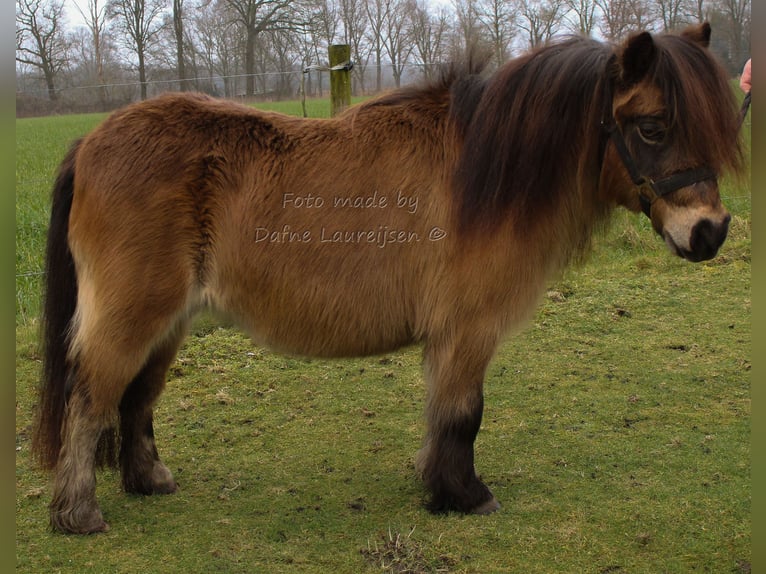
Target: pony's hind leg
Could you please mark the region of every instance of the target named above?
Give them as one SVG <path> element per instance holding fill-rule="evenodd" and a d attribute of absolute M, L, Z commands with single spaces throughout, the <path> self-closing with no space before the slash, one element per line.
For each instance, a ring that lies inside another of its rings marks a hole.
<path fill-rule="evenodd" d="M 137 290 L 127 297 L 116 284 L 102 280 L 97 290 L 89 275 L 80 276 L 77 313 L 71 339 L 67 405 L 62 424 L 62 442 L 55 470 L 52 501 L 50 507 L 51 524 L 57 530 L 73 533 L 101 532 L 108 528 L 97 503 L 95 470 L 104 443 L 99 440 L 119 423 L 126 439 L 120 457 L 131 481 L 127 488 L 150 488 L 153 492 L 172 491 L 176 484 L 161 463 L 155 464 L 156 459 L 151 427 L 151 407 L 162 389 L 158 379 L 165 371 L 180 341 L 181 331 L 178 326 L 186 316 L 186 294 L 184 289 L 147 291 L 140 296 Z M 151 471 L 143 461 L 147 458 L 151 458 Z M 118 423 L 121 414 L 125 422 Z"/>
<path fill-rule="evenodd" d="M 465 513 L 488 514 L 498 509 L 499 505 L 489 489 L 476 475 L 474 467 L 474 442 L 480 428 L 483 411 L 483 383 L 485 371 L 491 355 L 491 351 L 468 344 L 462 345 L 453 342 L 438 344 L 429 344 L 425 351 L 425 371 L 428 387 L 428 398 L 426 414 L 428 428 L 424 447 L 418 454 L 416 465 L 426 485 L 431 492 L 430 510 L 434 512 L 456 511 Z"/>
<path fill-rule="evenodd" d="M 142 331 L 135 329 L 130 336 L 116 337 L 84 335 L 82 329 L 77 333 L 78 344 L 70 379 L 71 388 L 63 424 L 61 449 L 55 471 L 50 509 L 51 523 L 55 530 L 72 533 L 92 533 L 109 529 L 97 504 L 95 469 L 99 456 L 100 440 L 106 431 L 112 430 L 120 417 L 120 430 L 123 437 L 120 456 L 126 490 L 137 492 L 173 492 L 176 485 L 171 475 L 157 457 L 151 424 L 151 407 L 164 386 L 160 381 L 173 357 L 180 338 L 180 330 L 171 328 L 172 319 L 168 317 L 163 330 Z M 153 327 L 158 328 L 161 324 L 155 321 Z"/>
<path fill-rule="evenodd" d="M 153 424 L 153 407 L 165 386 L 167 370 L 174 359 L 185 331 L 185 325 L 176 329 L 165 342 L 155 349 L 138 375 L 131 383 L 124 394 L 119 406 L 120 422 L 120 452 L 119 459 L 121 470 L 123 487 L 126 492 L 149 495 L 154 494 L 169 494 L 177 491 L 177 485 L 170 470 L 161 461 L 155 444 Z"/>

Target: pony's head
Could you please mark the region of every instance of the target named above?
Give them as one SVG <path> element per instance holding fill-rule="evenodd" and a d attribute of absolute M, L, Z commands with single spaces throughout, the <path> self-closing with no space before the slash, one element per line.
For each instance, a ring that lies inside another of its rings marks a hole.
<path fill-rule="evenodd" d="M 655 36 L 645 32 L 630 37 L 617 51 L 610 64 L 607 86 L 607 111 L 604 123 L 611 135 L 604 161 L 612 168 L 602 172 L 610 181 L 604 182 L 610 190 L 617 192 L 617 202 L 634 211 L 643 210 L 651 220 L 653 227 L 675 254 L 694 262 L 713 258 L 726 237 L 730 216 L 720 199 L 717 178 L 726 171 L 739 172 L 743 165 L 736 101 L 726 74 L 709 51 L 710 26 L 705 23 L 676 35 L 666 34 Z"/>

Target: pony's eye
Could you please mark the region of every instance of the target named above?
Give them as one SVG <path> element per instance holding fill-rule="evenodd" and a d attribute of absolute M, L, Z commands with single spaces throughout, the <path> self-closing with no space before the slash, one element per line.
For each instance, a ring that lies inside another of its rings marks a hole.
<path fill-rule="evenodd" d="M 637 124 L 638 133 L 642 140 L 649 144 L 659 144 L 664 140 L 666 133 L 666 129 L 663 123 L 656 120 L 642 120 Z"/>

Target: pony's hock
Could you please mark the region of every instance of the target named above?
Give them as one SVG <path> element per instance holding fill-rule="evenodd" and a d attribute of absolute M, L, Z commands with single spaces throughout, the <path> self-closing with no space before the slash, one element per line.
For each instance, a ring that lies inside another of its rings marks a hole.
<path fill-rule="evenodd" d="M 172 493 L 177 487 L 170 470 L 160 460 L 152 428 L 153 409 L 192 315 L 202 308 L 215 308 L 237 318 L 258 344 L 303 356 L 338 357 L 384 353 L 415 342 L 424 345 L 427 435 L 417 460 L 434 511 L 491 512 L 500 506 L 474 469 L 474 442 L 482 420 L 484 375 L 489 362 L 504 335 L 530 317 L 553 275 L 588 248 L 590 236 L 617 206 L 645 212 L 672 252 L 693 262 L 713 257 L 726 237 L 729 214 L 720 202 L 717 177 L 743 167 L 736 104 L 725 73 L 707 50 L 711 29 L 706 23 L 677 35 L 639 33 L 616 47 L 581 38 L 550 45 L 510 61 L 487 78 L 475 67 L 452 67 L 436 82 L 383 95 L 327 120 L 291 118 L 197 95 L 168 95 L 121 109 L 73 146 L 61 166 L 54 189 L 47 252 L 44 371 L 33 448 L 42 465 L 54 471 L 51 522 L 56 529 L 79 534 L 107 529 L 95 495 L 95 466 L 114 451 L 125 491 L 146 494 Z M 295 206 L 296 197 L 324 198 L 323 205 Z M 418 201 L 409 210 L 397 205 L 399 196 Z M 377 192 L 374 207 L 354 202 Z M 331 230 L 336 241 L 320 241 L 322 230 Z"/>

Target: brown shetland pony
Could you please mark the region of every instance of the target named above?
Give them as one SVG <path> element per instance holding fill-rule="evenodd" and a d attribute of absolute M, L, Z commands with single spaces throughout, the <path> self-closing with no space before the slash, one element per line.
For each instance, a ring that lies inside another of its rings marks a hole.
<path fill-rule="evenodd" d="M 169 95 L 119 110 L 69 151 L 55 185 L 47 252 L 44 373 L 34 443 L 36 455 L 54 474 L 50 521 L 63 532 L 88 533 L 108 529 L 95 497 L 95 468 L 111 445 L 126 491 L 145 494 L 174 492 L 177 486 L 155 447 L 151 414 L 191 316 L 204 307 L 236 317 L 257 343 L 287 353 L 319 357 L 341 357 L 383 353 L 418 342 L 424 345 L 428 435 L 416 462 L 430 493 L 431 510 L 487 514 L 500 506 L 474 471 L 474 441 L 482 419 L 484 373 L 502 337 L 529 318 L 551 277 L 587 250 L 589 239 L 616 206 L 645 211 L 672 251 L 692 261 L 713 257 L 726 236 L 729 216 L 720 201 L 716 177 L 726 170 L 737 172 L 742 165 L 735 100 L 724 73 L 707 49 L 711 29 L 705 24 L 676 35 L 636 34 L 618 47 L 578 38 L 553 44 L 509 62 L 489 77 L 454 69 L 434 84 L 392 92 L 328 120 L 299 119 L 255 110 L 197 95 Z"/>

